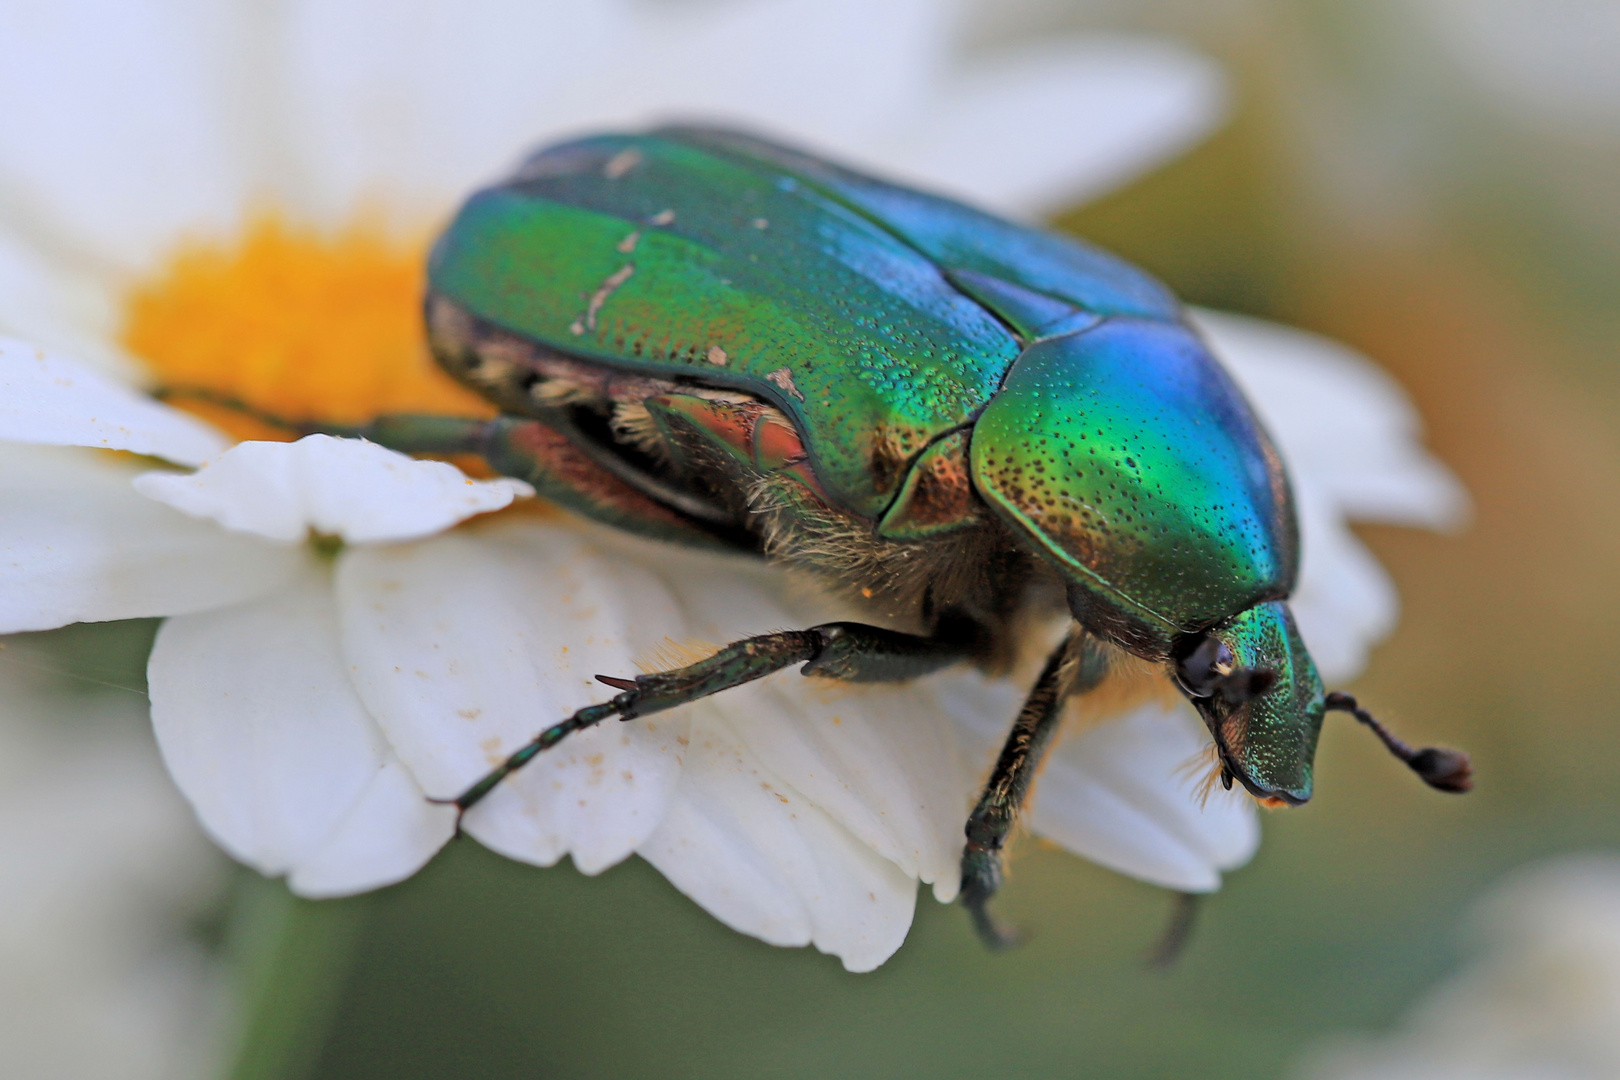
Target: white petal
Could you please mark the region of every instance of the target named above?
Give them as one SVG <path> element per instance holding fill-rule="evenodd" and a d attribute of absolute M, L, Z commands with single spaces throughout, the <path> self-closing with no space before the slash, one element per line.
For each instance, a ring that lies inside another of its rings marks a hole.
<path fill-rule="evenodd" d="M 1387 573 L 1331 506 L 1304 477 L 1297 474 L 1294 485 L 1301 532 L 1301 564 L 1298 584 L 1289 601 L 1304 639 L 1323 679 L 1330 684 L 1350 680 L 1365 667 L 1371 647 L 1394 628 L 1399 612 L 1399 597 Z"/>
<path fill-rule="evenodd" d="M 952 900 L 958 888 L 961 832 L 978 766 L 962 752 L 957 733 L 936 697 L 964 683 L 976 686 L 986 682 L 974 672 L 955 671 L 902 686 L 845 686 L 801 677 L 790 671 L 712 698 L 711 708 L 728 719 L 749 752 L 844 828 L 909 874 L 932 884 L 939 900 Z M 692 633 L 703 642 L 719 644 L 786 627 L 802 627 L 855 615 L 822 592 L 791 587 L 786 574 L 757 560 L 655 548 L 617 538 L 612 543 L 629 557 L 650 560 L 675 594 Z M 1015 699 L 999 717 L 1004 724 L 1017 709 Z"/>
<path fill-rule="evenodd" d="M 627 4 L 610 0 L 587 3 L 472 0 L 452 6 L 380 3 L 376 0 L 307 0 L 286 6 L 284 80 L 278 87 L 301 160 L 320 164 L 307 174 L 302 210 L 336 222 L 366 199 L 381 195 L 405 212 L 442 214 L 449 204 L 513 163 L 535 143 L 577 132 L 591 121 L 562 100 L 569 87 L 632 77 L 637 65 L 626 53 L 639 26 Z"/>
<path fill-rule="evenodd" d="M 117 346 L 122 293 L 97 276 L 49 259 L 38 247 L 0 223 L 0 336 L 24 339 L 58 355 L 72 356 L 125 384 L 135 383 L 139 376 L 138 369 Z"/>
<path fill-rule="evenodd" d="M 312 566 L 308 573 L 272 598 L 212 612 L 169 619 L 159 631 L 148 666 L 153 722 L 166 763 L 208 832 L 234 856 L 267 874 L 295 873 L 309 861 L 317 888 L 332 872 L 329 853 L 369 846 L 377 852 L 369 865 L 352 867 L 342 885 L 349 890 L 384 884 L 408 872 L 400 852 L 424 862 L 436 841 L 422 829 L 418 814 L 378 815 L 389 802 L 371 787 L 393 756 L 352 688 L 340 652 L 328 571 Z"/>
<path fill-rule="evenodd" d="M 934 884 L 944 900 L 955 895 L 969 792 L 977 774 L 960 746 L 956 731 L 937 700 L 935 683 L 969 676 L 952 674 L 900 685 L 844 685 L 802 677 L 790 672 L 716 696 L 714 704 L 761 762 L 851 833 L 906 874 Z"/>
<path fill-rule="evenodd" d="M 184 229 L 225 225 L 252 194 L 238 169 L 247 140 L 264 137 L 263 125 L 237 111 L 242 99 L 232 92 L 267 74 L 264 64 L 276 54 L 242 14 L 246 5 L 200 4 L 179 0 L 111 5 L 93 0 L 62 0 L 48 4 L 0 6 L 0 41 L 6 42 L 6 61 L 0 69 L 0 204 L 38 243 L 65 259 L 140 268 Z"/>
<path fill-rule="evenodd" d="M 1063 735 L 1041 773 L 1030 801 L 1029 821 L 1033 830 L 1092 861 L 1157 885 L 1196 893 L 1218 888 L 1221 873 L 1252 858 L 1260 837 L 1255 812 L 1247 795 L 1215 790 L 1205 803 L 1198 793 L 1201 759 L 1210 741 L 1188 706 L 1150 705 Z M 963 680 L 953 683 L 941 700 L 988 771 L 1022 700 L 1022 690 L 1005 680 Z M 1076 706 L 1084 717 L 1084 698 Z"/>
<path fill-rule="evenodd" d="M 1248 396 L 1277 441 L 1293 474 L 1328 496 L 1343 514 L 1356 519 L 1441 528 L 1458 526 L 1467 514 L 1467 496 L 1453 476 L 1421 447 L 1421 422 L 1399 387 L 1368 360 L 1344 346 L 1319 336 L 1259 320 L 1197 309 L 1191 317 Z"/>
<path fill-rule="evenodd" d="M 212 519 L 229 529 L 288 542 L 302 541 L 311 530 L 359 544 L 408 540 L 431 535 L 473 516 L 506 507 L 516 496 L 533 494 L 528 484 L 514 479 L 473 480 L 448 463 L 417 460 L 365 441 L 310 435 L 294 443 L 248 442 L 236 445 L 192 475 L 152 472 L 137 479 L 136 488 L 143 494 L 196 517 Z"/>
<path fill-rule="evenodd" d="M 1291 601 L 1303 635 L 1325 680 L 1333 683 L 1354 677 L 1364 667 L 1370 647 L 1393 629 L 1398 613 L 1398 597 L 1384 570 L 1348 528 L 1347 518 L 1442 528 L 1456 527 L 1467 516 L 1467 496 L 1449 472 L 1422 449 L 1419 418 L 1397 386 L 1365 358 L 1328 339 L 1262 321 L 1217 312 L 1195 311 L 1192 317 L 1254 405 L 1278 443 L 1290 472 L 1299 512 L 1302 557 L 1299 583 Z"/>
<path fill-rule="evenodd" d="M 135 392 L 78 363 L 48 354 L 24 341 L 0 338 L 0 441 L 82 446 L 130 451 L 193 466 L 218 454 L 228 444 L 224 437 L 196 419 Z"/>
<path fill-rule="evenodd" d="M 868 971 L 878 966 L 900 946 L 909 928 L 915 905 L 915 882 L 830 819 L 752 755 L 737 730 L 705 703 L 693 707 L 692 735 L 678 789 L 658 830 L 637 850 L 679 889 L 730 927 L 777 945 L 813 945 L 840 958 L 849 971 Z"/>
<path fill-rule="evenodd" d="M 680 634 L 681 618 L 658 580 L 633 564 L 608 561 L 570 527 L 519 520 L 409 546 L 355 550 L 342 556 L 339 575 L 345 645 L 360 692 L 401 756 L 430 794 L 456 795 L 544 728 L 615 693 L 593 679 L 596 673 L 630 676 L 666 633 Z M 687 721 L 677 712 L 626 723 L 614 721 L 574 735 L 501 785 L 465 817 L 466 831 L 501 853 L 546 866 L 570 851 L 581 870 L 592 874 L 622 859 L 655 828 L 675 784 Z"/>
<path fill-rule="evenodd" d="M 298 895 L 315 898 L 349 895 L 403 880 L 418 871 L 455 833 L 455 808 L 430 802 L 402 762 L 391 759 L 371 780 L 329 840 L 297 864 L 287 878 L 289 887 Z"/>
<path fill-rule="evenodd" d="M 921 113 L 934 93 L 959 31 L 956 5 L 928 0 L 896 0 L 876 5 L 858 0 L 755 0 L 745 3 L 676 9 L 641 28 L 635 60 L 591 89 L 613 112 L 596 114 L 643 122 L 658 115 L 717 118 L 833 151 L 859 146 L 880 152 Z"/>
<path fill-rule="evenodd" d="M 716 695 L 712 707 L 727 717 L 753 754 L 841 825 L 908 874 L 930 883 L 947 899 L 955 894 L 967 792 L 975 770 L 961 752 L 954 726 L 944 717 L 933 689 L 938 681 L 977 676 L 953 674 L 896 686 L 853 686 L 802 677 L 793 670 Z M 756 560 L 658 548 L 620 541 L 613 546 L 653 567 L 679 602 L 687 630 L 684 636 L 717 645 L 784 628 L 799 628 L 850 615 L 827 597 L 806 591 L 794 596 L 787 575 Z"/>
<path fill-rule="evenodd" d="M 952 192 L 988 208 L 1016 215 L 1048 213 L 1101 195 L 1166 160 L 1213 130 L 1226 115 L 1225 85 L 1219 68 L 1212 61 L 1170 42 L 1141 37 L 1101 36 L 1024 47 L 991 57 L 956 76 L 925 122 L 908 126 L 908 137 L 895 152 L 893 167 L 922 184 Z"/>
<path fill-rule="evenodd" d="M 1219 888 L 1221 872 L 1245 864 L 1259 846 L 1259 828 L 1252 800 L 1240 791 L 1227 792 L 1216 788 L 1204 802 L 1197 792 L 1202 773 L 1193 771 L 1210 741 L 1187 707 L 1179 704 L 1171 707 L 1150 706 L 1073 734 L 1059 744 L 1043 772 L 1031 803 L 1030 824 L 1034 831 L 1099 864 L 1159 886 L 1190 892 L 1207 892 Z"/>
<path fill-rule="evenodd" d="M 299 572 L 304 557 L 299 550 L 227 533 L 142 497 L 130 485 L 140 466 L 94 451 L 68 448 L 0 445 L 0 633 L 45 629 L 71 623 L 182 614 L 235 603 L 273 591 Z"/>
<path fill-rule="evenodd" d="M 291 22 L 288 91 L 307 158 L 321 162 L 319 207 L 326 214 L 342 213 L 386 177 L 389 197 L 435 211 L 534 145 L 597 128 L 635 128 L 672 117 L 718 118 L 837 147 L 870 142 L 883 131 L 902 128 L 929 94 L 934 73 L 948 58 L 952 13 L 932 0 L 903 0 L 875 6 L 858 0 L 751 0 L 745 3 L 655 6 L 606 0 L 589 4 L 472 0 L 453 9 L 379 4 L 374 0 L 322 0 L 297 5 Z"/>

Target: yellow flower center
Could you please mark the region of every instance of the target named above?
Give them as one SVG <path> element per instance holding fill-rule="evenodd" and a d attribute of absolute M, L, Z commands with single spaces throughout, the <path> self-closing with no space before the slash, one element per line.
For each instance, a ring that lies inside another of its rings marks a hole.
<path fill-rule="evenodd" d="M 428 412 L 470 416 L 494 415 L 491 405 L 454 382 L 434 365 L 422 338 L 420 308 L 424 284 L 424 245 L 391 240 L 381 229 L 357 224 L 332 237 L 290 226 L 275 216 L 258 218 L 234 243 L 190 242 L 129 296 L 122 341 L 145 361 L 159 386 L 174 392 L 172 400 L 240 438 L 292 438 L 292 434 L 246 417 L 242 412 L 186 397 L 186 390 L 237 401 L 259 413 L 301 422 L 357 423 L 389 412 Z"/>

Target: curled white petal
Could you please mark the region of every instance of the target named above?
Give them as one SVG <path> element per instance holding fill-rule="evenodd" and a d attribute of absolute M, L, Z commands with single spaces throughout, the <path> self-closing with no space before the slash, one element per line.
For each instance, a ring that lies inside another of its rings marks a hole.
<path fill-rule="evenodd" d="M 533 494 L 532 487 L 517 479 L 473 480 L 448 463 L 414 459 L 365 441 L 310 435 L 294 443 L 247 442 L 236 445 L 192 475 L 152 471 L 135 480 L 140 493 L 196 517 L 211 519 L 228 529 L 286 542 L 303 541 L 311 531 L 356 543 L 399 542 L 432 535 L 473 516 L 507 507 L 515 497 Z"/>
<path fill-rule="evenodd" d="M 228 442 L 208 425 L 119 384 L 79 363 L 47 353 L 28 343 L 13 338 L 0 338 L 0 441 L 124 450 L 187 465 L 198 465 L 221 452 Z"/>
<path fill-rule="evenodd" d="M 329 573 L 314 565 L 301 578 L 273 597 L 229 608 L 169 619 L 160 630 L 148 665 L 153 723 L 166 764 L 207 831 L 232 855 L 269 875 L 291 874 L 313 892 L 357 891 L 390 883 L 414 872 L 452 835 L 453 815 L 439 814 L 436 828 L 424 826 L 417 808 L 401 813 L 398 785 L 377 779 L 395 757 L 353 690 L 341 658 Z M 334 869 L 332 853 L 369 849 L 365 860 Z"/>
<path fill-rule="evenodd" d="M 183 614 L 236 603 L 275 591 L 299 571 L 303 560 L 300 551 L 229 533 L 141 497 L 130 485 L 140 466 L 98 452 L 71 447 L 0 445 L 0 634 L 47 629 L 72 623 Z"/>
<path fill-rule="evenodd" d="M 903 942 L 914 912 L 916 882 L 849 833 L 757 759 L 735 729 L 706 702 L 693 707 L 692 735 L 678 789 L 660 826 L 637 850 L 679 889 L 727 925 L 776 945 L 813 945 L 840 958 L 849 971 L 869 971 L 883 963 Z"/>

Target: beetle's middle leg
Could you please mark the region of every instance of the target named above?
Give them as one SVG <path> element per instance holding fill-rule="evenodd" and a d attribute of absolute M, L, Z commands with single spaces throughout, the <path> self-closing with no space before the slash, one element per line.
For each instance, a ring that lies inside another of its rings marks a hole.
<path fill-rule="evenodd" d="M 582 708 L 566 719 L 544 730 L 460 795 L 448 801 L 464 811 L 481 801 L 504 779 L 571 734 L 616 716 L 625 721 L 686 704 L 765 676 L 796 663 L 804 663 L 801 674 L 857 682 L 902 681 L 924 675 L 975 655 L 974 635 L 948 632 L 932 637 L 908 634 L 854 622 L 833 622 L 797 631 L 784 631 L 748 638 L 731 644 L 706 659 L 671 671 L 640 675 L 630 680 L 597 675 L 599 681 L 622 691 L 608 702 Z"/>
<path fill-rule="evenodd" d="M 999 925 L 986 908 L 1002 882 L 1002 849 L 1029 792 L 1031 784 L 1061 722 L 1065 704 L 1072 695 L 1092 688 L 1107 675 L 1107 658 L 1095 639 L 1076 627 L 1051 654 L 1018 715 L 977 804 L 965 826 L 966 844 L 962 855 L 960 900 L 967 909 L 983 942 L 996 949 L 1016 943 L 1016 933 Z"/>

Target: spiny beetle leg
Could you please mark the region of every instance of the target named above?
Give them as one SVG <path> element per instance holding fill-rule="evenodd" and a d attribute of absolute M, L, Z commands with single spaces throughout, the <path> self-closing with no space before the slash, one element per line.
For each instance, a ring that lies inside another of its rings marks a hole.
<path fill-rule="evenodd" d="M 622 691 L 606 703 L 585 707 L 563 721 L 546 729 L 456 798 L 435 801 L 454 804 L 463 813 L 488 795 L 501 781 L 570 734 L 616 716 L 626 721 L 683 705 L 773 673 L 795 663 L 805 662 L 803 673 L 852 681 L 895 681 L 917 677 L 964 658 L 967 648 L 958 641 L 905 634 L 857 623 L 843 622 L 824 624 L 800 631 L 784 631 L 756 636 L 732 643 L 708 658 L 674 670 L 637 676 L 633 680 L 598 675 L 599 681 Z"/>
<path fill-rule="evenodd" d="M 1060 724 L 1065 702 L 1071 694 L 1092 688 L 1106 674 L 1106 662 L 1089 637 L 1077 628 L 1052 652 L 1019 713 L 978 802 L 965 827 L 966 843 L 962 857 L 960 898 L 983 942 L 992 949 L 1002 949 L 1018 943 L 1019 933 L 998 923 L 986 908 L 989 901 L 998 890 L 1003 878 L 1002 849 L 1018 816 L 1040 764 Z"/>
<path fill-rule="evenodd" d="M 619 694 L 610 702 L 582 708 L 565 720 L 546 729 L 461 794 L 452 799 L 429 798 L 430 802 L 455 805 L 462 813 L 480 801 L 507 776 L 521 768 L 539 753 L 555 745 L 569 734 L 595 725 L 623 711 L 628 705 L 627 699 L 633 697 L 633 691 Z"/>

